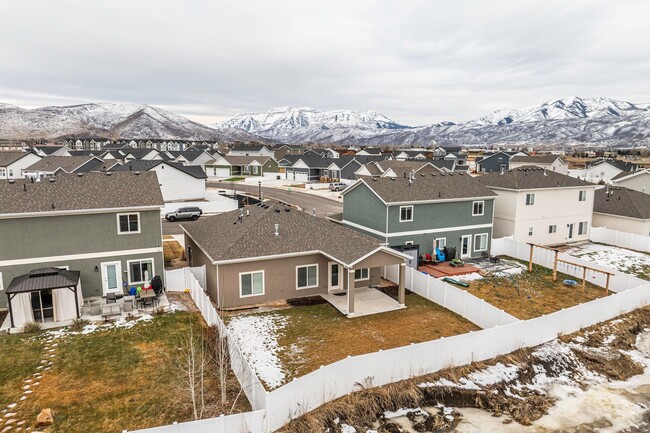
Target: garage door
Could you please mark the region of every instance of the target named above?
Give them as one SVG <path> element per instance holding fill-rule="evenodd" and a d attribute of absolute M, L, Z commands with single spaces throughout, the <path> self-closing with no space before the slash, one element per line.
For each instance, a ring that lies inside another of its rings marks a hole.
<path fill-rule="evenodd" d="M 215 176 L 219 177 L 223 177 L 225 178 L 230 177 L 230 168 L 228 167 L 217 167 Z"/>
<path fill-rule="evenodd" d="M 303 171 L 294 171 L 294 176 L 295 174 L 294 180 L 299 181 L 307 182 L 309 180 L 309 176 L 307 171 L 301 172 Z"/>

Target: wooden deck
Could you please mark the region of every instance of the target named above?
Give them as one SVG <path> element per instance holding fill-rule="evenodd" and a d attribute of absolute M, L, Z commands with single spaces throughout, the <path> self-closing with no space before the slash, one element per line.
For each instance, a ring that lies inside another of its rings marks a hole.
<path fill-rule="evenodd" d="M 445 262 L 435 265 L 429 264 L 418 267 L 418 271 L 426 273 L 436 278 L 445 277 L 452 277 L 458 275 L 463 275 L 471 273 L 478 272 L 480 268 L 466 264 L 461 267 L 452 267 L 449 262 Z"/>

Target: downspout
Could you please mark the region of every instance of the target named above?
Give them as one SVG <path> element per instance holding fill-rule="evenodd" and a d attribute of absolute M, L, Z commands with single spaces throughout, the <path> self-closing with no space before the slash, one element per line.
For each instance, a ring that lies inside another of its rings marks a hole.
<path fill-rule="evenodd" d="M 219 265 L 216 265 L 216 273 L 217 293 L 217 306 L 220 310 L 222 308 L 221 301 L 220 292 L 220 288 L 219 269 Z"/>
<path fill-rule="evenodd" d="M 386 207 L 386 214 L 385 233 L 385 243 L 388 244 L 388 220 L 389 210 L 390 204 L 387 204 Z"/>

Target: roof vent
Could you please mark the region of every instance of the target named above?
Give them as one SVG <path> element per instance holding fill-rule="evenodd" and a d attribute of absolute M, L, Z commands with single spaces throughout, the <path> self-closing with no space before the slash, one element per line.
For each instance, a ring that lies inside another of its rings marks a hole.
<path fill-rule="evenodd" d="M 9 181 L 7 181 L 11 184 L 14 184 L 15 182 L 15 180 L 13 179 L 9 179 Z"/>
<path fill-rule="evenodd" d="M 275 236 L 279 236 L 280 232 L 279 234 L 280 225 L 279 224 L 275 224 L 274 227 L 274 232 Z"/>
<path fill-rule="evenodd" d="M 79 177 L 83 177 L 83 173 L 77 173 L 78 178 Z"/>
<path fill-rule="evenodd" d="M 281 212 L 280 209 L 276 208 L 274 209 L 276 213 L 280 213 Z"/>
<path fill-rule="evenodd" d="M 141 173 L 139 171 L 135 171 L 134 173 L 135 175 L 139 175 Z"/>
<path fill-rule="evenodd" d="M 54 203 L 51 204 L 51 209 L 55 209 L 56 207 Z"/>
<path fill-rule="evenodd" d="M 395 181 L 395 178 L 394 177 L 390 177 L 391 180 L 394 181 Z"/>
<path fill-rule="evenodd" d="M 425 173 L 423 173 L 422 172 L 421 177 L 425 177 Z"/>
<path fill-rule="evenodd" d="M 49 178 L 49 182 L 52 183 L 56 182 L 55 181 L 55 179 L 53 178 Z"/>
<path fill-rule="evenodd" d="M 25 182 L 23 185 L 23 191 L 27 191 L 27 185 Z"/>
<path fill-rule="evenodd" d="M 290 208 L 286 207 L 284 208 L 285 212 L 290 212 Z M 314 211 L 315 213 L 315 208 Z"/>
<path fill-rule="evenodd" d="M 108 176 L 111 176 L 112 174 L 112 172 L 106 172 L 107 177 Z"/>

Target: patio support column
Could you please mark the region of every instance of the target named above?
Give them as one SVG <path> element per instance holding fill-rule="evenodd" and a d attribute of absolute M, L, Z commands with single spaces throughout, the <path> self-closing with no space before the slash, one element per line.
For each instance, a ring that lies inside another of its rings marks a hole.
<path fill-rule="evenodd" d="M 399 267 L 399 276 L 398 299 L 398 303 L 403 306 L 405 305 L 405 275 L 406 263 L 401 263 Z"/>
<path fill-rule="evenodd" d="M 8 306 L 10 318 L 11 328 L 13 328 L 15 327 L 13 314 L 12 303 L 12 301 L 11 303 L 13 297 L 9 294 L 7 294 L 8 300 Z"/>
<path fill-rule="evenodd" d="M 78 320 L 80 318 L 80 314 L 78 296 L 78 292 L 77 294 L 78 289 L 77 286 L 73 286 L 73 291 L 75 299 L 75 306 Z"/>
<path fill-rule="evenodd" d="M 355 292 L 354 283 L 354 269 L 348 269 L 347 281 L 348 287 L 348 315 L 354 314 L 354 296 L 355 298 L 354 290 Z"/>

